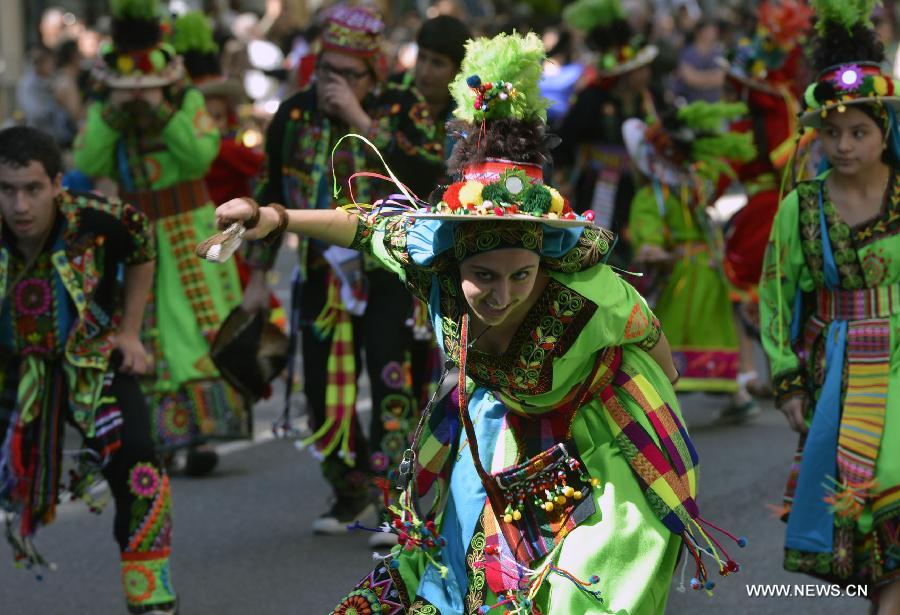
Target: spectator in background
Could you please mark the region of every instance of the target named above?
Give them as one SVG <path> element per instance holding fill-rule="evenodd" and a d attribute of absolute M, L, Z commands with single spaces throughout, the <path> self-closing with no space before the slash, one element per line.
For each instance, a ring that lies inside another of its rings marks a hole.
<path fill-rule="evenodd" d="M 885 48 L 885 58 L 881 65 L 884 73 L 893 75 L 896 79 L 900 74 L 900 70 L 898 70 L 898 42 L 896 34 L 896 23 L 895 14 L 892 8 L 882 7 L 876 7 L 872 17 L 876 35 Z"/>
<path fill-rule="evenodd" d="M 83 97 L 79 87 L 79 78 L 82 58 L 79 48 L 79 44 L 76 40 L 70 39 L 60 44 L 56 51 L 56 71 L 53 81 L 53 94 L 57 101 L 65 111 L 72 126 L 77 126 L 83 118 Z"/>
<path fill-rule="evenodd" d="M 721 28 L 713 21 L 701 21 L 695 29 L 692 42 L 681 52 L 677 71 L 676 94 L 684 98 L 688 103 L 700 100 L 715 102 L 721 99 L 725 76 L 725 72 L 719 65 L 719 59 L 723 56 L 718 41 Z"/>
<path fill-rule="evenodd" d="M 542 76 L 539 86 L 542 95 L 553 103 L 547 110 L 548 124 L 556 130 L 568 111 L 570 102 L 576 91 L 580 79 L 584 72 L 584 66 L 574 60 L 574 39 L 570 30 L 560 26 L 555 28 L 549 28 L 543 33 L 542 38 L 547 54 L 547 58 L 544 63 Z"/>
<path fill-rule="evenodd" d="M 16 95 L 18 107 L 22 112 L 27 125 L 39 127 L 50 134 L 62 148 L 70 146 L 78 128 L 70 119 L 65 109 L 56 98 L 54 91 L 54 81 L 55 61 L 53 51 L 40 45 L 29 52 L 30 61 L 17 85 Z"/>
<path fill-rule="evenodd" d="M 415 87 L 425 100 L 437 128 L 441 133 L 445 133 L 444 126 L 449 119 L 454 108 L 454 103 L 450 95 L 449 85 L 458 71 L 464 55 L 466 42 L 471 36 L 469 29 L 461 20 L 449 15 L 440 15 L 423 23 L 418 33 L 416 41 L 418 50 L 413 76 Z M 445 156 L 449 156 L 451 147 L 445 147 Z M 432 187 L 436 178 L 430 178 Z M 427 189 L 423 180 L 423 191 Z"/>
<path fill-rule="evenodd" d="M 49 7 L 42 14 L 39 26 L 38 25 L 42 44 L 49 49 L 54 49 L 59 45 L 63 38 L 63 33 L 65 29 L 65 18 L 66 14 L 60 7 Z"/>

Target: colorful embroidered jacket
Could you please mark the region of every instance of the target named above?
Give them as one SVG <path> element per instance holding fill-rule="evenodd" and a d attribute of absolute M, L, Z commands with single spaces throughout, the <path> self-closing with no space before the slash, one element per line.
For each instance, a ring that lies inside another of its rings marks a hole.
<path fill-rule="evenodd" d="M 276 202 L 295 209 L 324 209 L 352 202 L 346 182 L 355 173 L 382 166 L 376 155 L 357 139 L 347 139 L 334 151 L 337 140 L 351 132 L 349 127 L 331 119 L 317 108 L 315 83 L 307 89 L 282 102 L 267 133 L 265 173 L 256 190 L 256 200 L 262 203 Z M 443 172 L 444 143 L 425 102 L 416 91 L 397 83 L 387 83 L 380 94 L 366 99 L 362 105 L 373 121 L 372 129 L 365 136 L 378 147 L 389 166 L 416 192 L 432 189 Z M 249 249 L 248 260 L 258 268 L 271 268 L 278 247 L 255 244 Z M 370 196 L 380 193 L 371 190 L 369 180 L 357 177 L 353 186 L 353 198 L 360 203 L 371 203 Z M 333 194 L 334 178 L 341 192 L 335 199 Z M 301 266 L 306 267 L 305 259 L 301 256 Z"/>
<path fill-rule="evenodd" d="M 815 306 L 815 292 L 826 287 L 826 277 L 821 239 L 823 226 L 819 213 L 819 190 L 827 174 L 814 180 L 800 183 L 783 201 L 776 218 L 760 284 L 762 329 L 762 339 L 770 359 L 776 393 L 780 401 L 801 393 L 814 398 L 822 376 L 813 372 L 814 362 L 805 352 L 797 353 L 804 345 L 802 330 Z M 877 217 L 856 227 L 851 227 L 843 221 L 825 191 L 823 196 L 824 226 L 828 231 L 839 276 L 839 290 L 858 290 L 896 284 L 900 279 L 900 179 L 894 169 L 882 211 Z"/>
<path fill-rule="evenodd" d="M 187 88 L 176 97 L 174 102 L 164 101 L 156 110 L 155 125 L 159 130 L 137 132 L 133 117 L 107 102 L 95 102 L 88 108 L 86 124 L 75 142 L 74 158 L 75 166 L 88 176 L 115 178 L 119 183 L 121 189 L 129 192 L 167 188 L 179 183 L 203 178 L 219 151 L 220 138 L 218 128 L 206 110 L 203 95 L 195 88 Z M 194 203 L 195 207 L 204 203 Z"/>
<path fill-rule="evenodd" d="M 121 288 L 118 279 L 119 267 L 151 261 L 155 258 L 155 244 L 148 219 L 134 208 L 117 200 L 63 191 L 58 198 L 58 215 L 48 245 L 28 271 L 6 228 L 0 242 L 0 398 L 0 418 L 8 418 L 14 410 L 18 410 L 21 422 L 27 424 L 39 414 L 39 389 L 46 385 L 42 377 L 46 372 L 45 363 L 61 361 L 69 392 L 69 404 L 75 421 L 88 437 L 93 435 L 95 410 L 113 346 L 112 339 L 119 316 Z"/>

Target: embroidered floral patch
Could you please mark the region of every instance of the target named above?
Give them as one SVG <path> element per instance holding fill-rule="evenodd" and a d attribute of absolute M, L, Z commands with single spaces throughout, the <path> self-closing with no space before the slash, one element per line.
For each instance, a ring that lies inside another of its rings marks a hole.
<path fill-rule="evenodd" d="M 136 497 L 144 498 L 148 499 L 154 497 L 159 489 L 161 482 L 160 476 L 156 468 L 148 462 L 141 462 L 132 467 L 129 477 L 129 488 Z"/>
<path fill-rule="evenodd" d="M 122 568 L 122 579 L 128 602 L 134 604 L 139 604 L 148 600 L 153 594 L 156 588 L 156 583 L 155 576 L 149 568 L 140 563 L 133 562 L 124 565 Z"/>
<path fill-rule="evenodd" d="M 883 249 L 879 248 L 880 249 L 868 252 L 862 259 L 862 266 L 864 273 L 867 287 L 879 286 L 885 283 L 892 260 L 890 256 L 886 255 Z"/>
<path fill-rule="evenodd" d="M 383 368 L 381 373 L 381 377 L 386 386 L 394 390 L 398 390 L 404 387 L 407 383 L 406 375 L 401 364 L 396 361 L 392 361 Z"/>

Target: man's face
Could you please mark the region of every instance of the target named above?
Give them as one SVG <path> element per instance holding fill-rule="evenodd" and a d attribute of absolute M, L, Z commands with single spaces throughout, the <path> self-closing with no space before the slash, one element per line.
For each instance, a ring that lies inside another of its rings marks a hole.
<path fill-rule="evenodd" d="M 23 167 L 16 167 L 0 163 L 0 213 L 4 224 L 20 242 L 37 242 L 48 234 L 54 222 L 56 207 L 55 200 L 61 190 L 61 174 L 51 179 L 48 175 L 42 163 L 31 160 L 28 165 Z"/>
<path fill-rule="evenodd" d="M 415 85 L 427 102 L 437 104 L 446 103 L 449 99 L 449 86 L 459 68 L 449 56 L 419 47 L 415 68 Z"/>
<path fill-rule="evenodd" d="M 362 102 L 373 89 L 376 83 L 371 71 L 363 59 L 345 54 L 331 51 L 324 51 L 316 60 L 316 77 L 320 85 L 317 89 L 319 106 L 327 111 L 331 107 L 325 97 L 325 86 L 331 83 L 345 84 L 350 90 L 358 101 Z"/>

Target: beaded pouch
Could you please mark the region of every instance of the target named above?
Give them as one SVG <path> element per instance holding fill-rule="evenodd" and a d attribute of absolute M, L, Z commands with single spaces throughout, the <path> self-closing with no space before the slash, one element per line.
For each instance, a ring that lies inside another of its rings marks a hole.
<path fill-rule="evenodd" d="M 494 475 L 506 502 L 503 522 L 516 528 L 522 539 L 522 544 L 532 562 L 546 556 L 554 546 L 582 521 L 595 513 L 595 503 L 591 496 L 592 480 L 585 471 L 582 462 L 568 451 L 575 450 L 574 442 L 559 443 L 518 465 Z M 510 545 L 515 551 L 518 545 Z"/>

